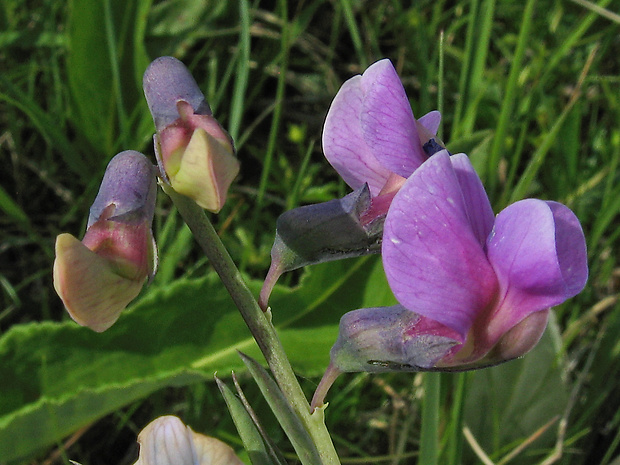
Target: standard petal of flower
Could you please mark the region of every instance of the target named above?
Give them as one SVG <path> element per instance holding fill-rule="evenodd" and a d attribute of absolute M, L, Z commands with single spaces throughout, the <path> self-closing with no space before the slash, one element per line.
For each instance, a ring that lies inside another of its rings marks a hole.
<path fill-rule="evenodd" d="M 158 131 L 175 121 L 179 116 L 177 109 L 177 102 L 181 99 L 190 103 L 196 114 L 211 115 L 210 108 L 192 75 L 182 62 L 172 57 L 167 56 L 158 58 L 151 63 L 145 72 L 143 78 L 143 87 L 146 99 L 156 127 Z"/>
<path fill-rule="evenodd" d="M 497 286 L 496 278 L 472 227 L 458 179 L 447 152 L 443 151 L 431 157 L 411 176 L 396 195 L 390 207 L 385 223 L 382 250 L 384 267 L 392 290 L 400 303 L 408 309 L 448 326 L 459 333 L 463 340 L 476 317 L 493 303 Z"/>
<path fill-rule="evenodd" d="M 229 186 L 239 172 L 239 162 L 233 154 L 231 146 L 223 144 L 203 129 L 198 127 L 194 132 L 183 155 L 178 172 L 170 178 L 172 186 L 178 193 L 185 195 L 194 199 L 199 206 L 213 212 L 218 212 L 225 202 Z"/>
<path fill-rule="evenodd" d="M 491 352 L 483 361 L 487 360 L 501 362 L 513 359 L 522 356 L 531 350 L 540 340 L 546 328 L 550 310 L 548 309 L 532 313 L 526 317 L 504 334 L 497 343 Z"/>
<path fill-rule="evenodd" d="M 361 114 L 361 126 L 364 139 L 381 165 L 401 176 L 406 178 L 423 163 L 426 158 L 419 138 L 413 113 L 408 99 L 402 84 L 390 60 L 384 59 L 370 66 L 362 75 L 361 86 L 364 96 Z"/>
<path fill-rule="evenodd" d="M 140 220 L 150 224 L 153 218 L 157 188 L 154 165 L 143 154 L 130 150 L 119 153 L 111 159 L 106 169 L 98 194 L 90 209 L 88 227 L 100 219 L 101 215 L 111 204 L 115 205 L 113 216 L 109 218 L 119 222 Z"/>
<path fill-rule="evenodd" d="M 490 323 L 489 334 L 502 334 L 531 313 L 557 305 L 580 292 L 583 288 L 587 279 L 586 245 L 582 230 L 577 219 L 569 209 L 561 204 L 534 199 L 526 199 L 509 206 L 497 216 L 494 229 L 487 242 L 489 260 L 497 275 L 500 286 L 500 301 Z"/>
<path fill-rule="evenodd" d="M 450 157 L 450 158 L 460 185 L 467 212 L 473 230 L 482 248 L 486 243 L 487 238 L 493 227 L 495 217 L 489 200 L 481 181 L 470 162 L 468 157 L 464 154 L 456 154 Z"/>
<path fill-rule="evenodd" d="M 145 276 L 153 277 L 155 271 L 157 251 L 150 227 L 150 223 L 143 222 L 129 223 L 120 223 L 104 217 L 89 227 L 81 243 L 100 257 L 108 260 L 109 267 L 114 273 L 133 281 L 142 281 Z M 110 211 L 114 210 L 112 205 Z"/>
<path fill-rule="evenodd" d="M 215 438 L 191 431 L 190 429 L 195 447 L 198 465 L 244 465 L 232 448 L 223 442 Z"/>
<path fill-rule="evenodd" d="M 322 139 L 323 149 L 326 158 L 329 162 L 351 188 L 358 189 L 367 182 L 374 197 L 378 194 L 391 174 L 389 170 L 380 164 L 364 140 L 360 120 L 364 96 L 360 85 L 362 77 L 358 75 L 353 77 L 344 83 L 334 99 L 327 114 L 324 126 Z"/>
<path fill-rule="evenodd" d="M 142 287 L 144 279 L 137 281 L 125 278 L 114 272 L 110 262 L 91 251 L 77 239 L 69 234 L 60 234 L 56 241 L 56 258 L 53 269 L 54 285 L 56 291 L 61 298 L 71 317 L 79 324 L 90 328 L 97 332 L 101 332 L 109 328 L 118 318 L 120 314 L 125 308 L 139 293 Z"/>
<path fill-rule="evenodd" d="M 138 463 L 142 465 L 198 465 L 197 456 L 193 441 L 193 432 L 178 418 L 174 416 L 163 416 L 154 420 L 143 429 L 138 436 L 138 441 L 140 445 L 140 454 Z"/>

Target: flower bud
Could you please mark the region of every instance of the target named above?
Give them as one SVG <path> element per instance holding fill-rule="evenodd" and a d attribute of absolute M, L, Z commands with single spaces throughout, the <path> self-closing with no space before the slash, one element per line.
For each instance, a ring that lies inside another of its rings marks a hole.
<path fill-rule="evenodd" d="M 138 440 L 140 447 L 140 454 L 138 460 L 134 465 L 244 465 L 235 454 L 232 448 L 221 441 L 195 432 L 188 426 L 184 425 L 180 419 L 174 416 L 162 416 L 152 421 L 139 433 Z"/>
<path fill-rule="evenodd" d="M 287 211 L 278 218 L 276 225 L 276 234 L 271 253 L 271 266 L 260 294 L 259 304 L 266 310 L 269 296 L 274 285 L 281 274 L 307 265 L 379 252 L 381 244 L 382 228 L 384 216 L 377 216 L 371 221 L 364 223 L 361 219 L 371 207 L 371 198 L 368 185 L 364 185 L 343 198 L 317 204 L 304 206 Z"/>
<path fill-rule="evenodd" d="M 70 234 L 60 234 L 56 241 L 56 258 L 54 264 L 54 286 L 71 317 L 79 324 L 101 333 L 115 322 L 122 311 L 139 293 L 145 281 L 154 275 L 157 259 L 157 253 L 151 229 L 156 197 L 156 182 L 153 166 L 144 155 L 134 151 L 126 151 L 118 154 L 109 163 L 98 194 L 91 208 L 86 234 L 81 242 Z"/>
<path fill-rule="evenodd" d="M 143 86 L 148 105 L 153 117 L 157 132 L 154 138 L 156 154 L 162 177 L 174 190 L 193 199 L 199 206 L 213 212 L 218 212 L 225 202 L 228 189 L 239 171 L 239 165 L 231 138 L 212 115 L 211 110 L 197 84 L 183 63 L 172 57 L 160 57 L 151 63 L 145 72 L 143 80 Z"/>

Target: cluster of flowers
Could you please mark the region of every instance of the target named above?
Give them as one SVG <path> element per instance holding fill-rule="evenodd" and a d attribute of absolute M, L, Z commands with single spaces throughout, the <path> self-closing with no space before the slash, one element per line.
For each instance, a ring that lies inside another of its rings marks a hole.
<path fill-rule="evenodd" d="M 442 116 L 434 110 L 416 121 L 399 77 L 389 60 L 381 60 L 346 82 L 335 97 L 325 121 L 323 144 L 324 155 L 354 192 L 341 199 L 291 210 L 278 218 L 271 265 L 258 302 L 266 310 L 271 290 L 282 273 L 310 264 L 371 253 L 381 253 L 386 276 L 399 305 L 353 310 L 342 317 L 337 340 L 331 351 L 331 362 L 312 402 L 318 407 L 337 374 L 349 372 L 468 370 L 492 365 L 522 356 L 537 344 L 546 326 L 550 308 L 581 292 L 588 277 L 585 239 L 579 221 L 570 209 L 557 202 L 529 199 L 516 202 L 495 215 L 479 177 L 465 154 L 451 154 L 436 136 Z M 57 237 L 54 285 L 73 320 L 100 333 L 110 327 L 156 271 L 157 253 L 151 229 L 155 205 L 157 175 L 165 188 L 190 197 L 204 209 L 216 212 L 223 206 L 228 188 L 239 170 L 232 140 L 215 119 L 198 86 L 184 65 L 170 56 L 156 59 L 144 73 L 144 92 L 157 129 L 154 138 L 158 169 L 137 151 L 122 152 L 111 160 L 90 213 L 86 234 L 81 242 L 67 233 Z M 196 454 L 195 438 L 184 429 L 190 452 Z"/>
<path fill-rule="evenodd" d="M 381 60 L 345 83 L 335 97 L 325 121 L 322 150 L 328 160 L 354 192 L 342 199 L 289 211 L 279 219 L 272 254 L 272 264 L 261 293 L 260 305 L 265 309 L 271 290 L 281 273 L 308 264 L 380 251 L 388 282 L 400 305 L 352 310 L 341 318 L 338 338 L 331 351 L 331 363 L 315 396 L 313 406 L 321 405 L 324 394 L 339 373 L 361 371 L 445 371 L 473 369 L 493 365 L 522 356 L 537 344 L 545 329 L 550 308 L 581 292 L 588 277 L 585 239 L 579 221 L 570 209 L 557 202 L 529 199 L 514 203 L 495 216 L 484 188 L 466 154 L 451 154 L 436 136 L 441 116 L 435 110 L 416 121 L 399 77 L 389 60 Z"/>
<path fill-rule="evenodd" d="M 160 178 L 163 185 L 191 198 L 201 207 L 217 213 L 225 202 L 228 189 L 240 169 L 231 138 L 212 115 L 210 108 L 193 77 L 180 61 L 171 57 L 160 57 L 151 63 L 145 72 L 143 80 L 144 93 L 155 124 L 154 144 L 158 167 L 154 166 L 143 154 L 135 151 L 124 151 L 113 157 L 107 168 L 97 196 L 90 210 L 86 234 L 81 242 L 69 234 L 60 234 L 56 241 L 56 259 L 54 265 L 54 286 L 71 317 L 80 324 L 100 333 L 112 326 L 126 306 L 139 294 L 145 282 L 154 276 L 157 266 L 157 251 L 152 233 L 152 227 L 157 191 L 156 176 Z"/>

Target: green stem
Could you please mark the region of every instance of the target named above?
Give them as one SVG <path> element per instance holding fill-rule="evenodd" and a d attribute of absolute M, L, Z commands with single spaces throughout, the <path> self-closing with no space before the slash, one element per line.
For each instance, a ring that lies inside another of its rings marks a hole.
<path fill-rule="evenodd" d="M 317 447 L 323 465 L 340 463 L 329 433 L 320 415 L 312 415 L 308 402 L 299 384 L 274 327 L 267 315 L 261 309 L 205 213 L 193 200 L 177 193 L 167 186 L 164 191 L 169 195 L 227 289 L 263 354 L 281 390 L 306 428 Z"/>
<path fill-rule="evenodd" d="M 456 385 L 452 391 L 453 400 L 450 415 L 449 431 L 446 431 L 447 437 L 445 449 L 445 455 L 442 456 L 446 463 L 455 464 L 461 463 L 462 447 L 462 440 L 463 436 L 461 433 L 463 425 L 463 415 L 466 387 L 468 372 L 462 372 L 460 373 L 455 373 L 453 379 Z"/>
<path fill-rule="evenodd" d="M 419 465 L 436 465 L 438 462 L 438 451 L 439 453 L 438 440 L 439 410 L 440 402 L 440 373 L 424 373 L 424 396 L 422 410 L 422 419 L 420 443 Z"/>

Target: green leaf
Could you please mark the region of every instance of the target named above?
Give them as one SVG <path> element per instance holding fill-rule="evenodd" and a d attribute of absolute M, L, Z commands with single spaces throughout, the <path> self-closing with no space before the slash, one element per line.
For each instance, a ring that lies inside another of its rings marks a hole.
<path fill-rule="evenodd" d="M 238 431 L 244 446 L 250 458 L 253 465 L 273 465 L 274 461 L 272 460 L 265 444 L 249 413 L 245 408 L 243 404 L 233 393 L 217 376 L 215 379 L 219 389 L 223 396 L 232 418 Z"/>
<path fill-rule="evenodd" d="M 142 129 L 141 121 L 148 117 L 146 104 L 142 96 L 141 77 L 144 70 L 135 68 L 147 65 L 148 60 L 143 42 L 145 30 L 145 7 L 149 6 L 150 0 L 142 0 L 138 2 L 127 2 L 120 0 L 105 0 L 94 2 L 87 0 L 72 0 L 69 4 L 69 18 L 67 29 L 70 52 L 67 59 L 67 77 L 73 105 L 72 121 L 93 147 L 101 153 L 112 155 L 121 149 L 141 148 L 131 145 L 144 140 L 132 130 L 136 121 Z"/>
<path fill-rule="evenodd" d="M 237 355 L 239 349 L 255 358 L 261 355 L 241 317 L 216 275 L 211 274 L 198 280 L 182 280 L 164 288 L 153 288 L 107 332 L 97 334 L 72 322 L 16 325 L 0 338 L 0 448 L 5 461 L 22 458 L 58 440 L 92 421 L 165 386 L 182 385 L 207 379 L 216 371 L 223 373 L 245 369 Z M 337 325 L 343 313 L 366 305 L 365 300 L 375 305 L 391 299 L 379 259 L 345 260 L 312 267 L 296 289 L 276 287 L 271 300 L 275 324 L 295 370 L 305 376 L 320 375 L 329 362 L 329 351 L 337 336 Z M 252 281 L 250 287 L 256 296 L 262 282 Z"/>
<path fill-rule="evenodd" d="M 29 218 L 23 210 L 11 197 L 1 185 L 0 188 L 0 210 L 4 211 L 14 222 L 29 224 Z"/>
<path fill-rule="evenodd" d="M 50 115 L 31 98 L 17 87 L 12 84 L 5 77 L 0 75 L 0 102 L 4 102 L 17 108 L 25 114 L 30 122 L 34 126 L 50 145 L 54 146 L 63 158 L 63 161 L 68 168 L 85 180 L 92 176 L 92 167 L 85 163 L 81 155 L 70 142 L 65 134 L 59 129 L 54 117 Z"/>
<path fill-rule="evenodd" d="M 471 373 L 466 393 L 465 414 L 465 423 L 472 431 L 476 439 L 488 455 L 495 459 L 499 458 L 496 453 L 501 450 L 505 454 L 518 441 L 527 438 L 555 417 L 563 414 L 568 402 L 568 390 L 562 378 L 563 368 L 559 354 L 560 348 L 558 329 L 554 318 L 551 318 L 547 329 L 538 345 L 529 353 L 522 358 L 491 368 L 481 370 Z M 538 449 L 547 446 L 552 446 L 555 439 L 555 424 L 531 446 Z M 518 463 L 523 454 L 510 463 Z M 533 463 L 530 455 L 525 463 Z"/>
<path fill-rule="evenodd" d="M 274 380 L 269 375 L 264 368 L 253 359 L 242 353 L 240 353 L 241 358 L 250 372 L 281 426 L 285 432 L 303 464 L 317 464 L 322 462 L 317 449 L 301 421 Z"/>

